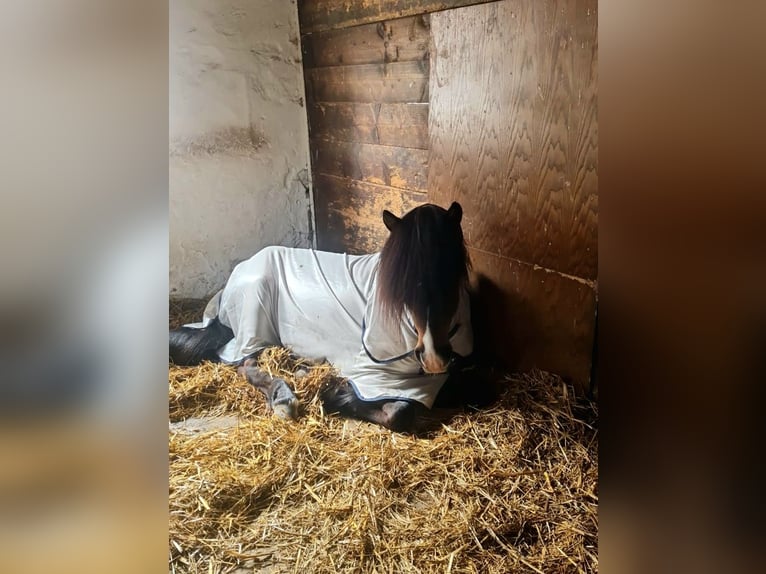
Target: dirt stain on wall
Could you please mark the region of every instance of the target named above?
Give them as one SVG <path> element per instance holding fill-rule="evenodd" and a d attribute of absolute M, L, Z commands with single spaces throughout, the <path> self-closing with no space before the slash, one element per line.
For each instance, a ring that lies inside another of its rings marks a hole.
<path fill-rule="evenodd" d="M 193 137 L 172 140 L 170 146 L 170 157 L 181 157 L 225 154 L 243 156 L 251 156 L 268 143 L 266 138 L 252 127 L 230 127 Z"/>

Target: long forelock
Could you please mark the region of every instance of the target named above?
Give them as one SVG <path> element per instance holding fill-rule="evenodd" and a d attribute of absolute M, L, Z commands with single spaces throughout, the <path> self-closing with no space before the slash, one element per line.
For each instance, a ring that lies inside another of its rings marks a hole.
<path fill-rule="evenodd" d="M 434 213 L 423 209 L 412 214 L 411 218 L 401 221 L 398 228 L 391 232 L 382 250 L 379 267 L 377 297 L 383 314 L 388 320 L 397 321 L 408 306 L 413 313 L 419 311 L 411 307 L 427 293 L 437 293 L 443 290 L 460 287 L 467 282 L 470 264 L 461 231 L 451 227 L 452 223 L 445 217 L 437 218 Z"/>

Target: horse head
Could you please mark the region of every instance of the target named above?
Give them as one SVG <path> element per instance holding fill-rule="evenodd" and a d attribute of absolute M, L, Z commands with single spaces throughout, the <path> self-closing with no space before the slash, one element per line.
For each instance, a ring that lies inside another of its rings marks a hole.
<path fill-rule="evenodd" d="M 433 204 L 424 204 L 399 217 L 387 210 L 383 211 L 383 220 L 390 233 L 381 253 L 377 297 L 386 318 L 393 321 L 400 321 L 406 310 L 411 315 L 418 334 L 418 340 L 415 352 L 425 373 L 434 374 L 446 372 L 453 356 L 450 340 L 451 323 L 457 311 L 461 291 L 467 284 L 470 264 L 461 227 L 462 209 L 459 203 L 453 202 L 448 210 Z"/>

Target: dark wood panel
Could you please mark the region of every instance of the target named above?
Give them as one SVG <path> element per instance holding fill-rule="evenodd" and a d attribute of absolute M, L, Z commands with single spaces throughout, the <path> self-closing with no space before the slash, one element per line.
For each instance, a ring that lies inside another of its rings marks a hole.
<path fill-rule="evenodd" d="M 301 38 L 304 57 L 304 67 L 309 68 L 327 66 L 348 65 L 423 60 L 428 58 L 430 35 L 427 15 L 418 16 L 374 23 L 360 26 L 305 35 Z"/>
<path fill-rule="evenodd" d="M 381 219 L 382 210 L 405 211 L 425 201 L 428 175 L 428 99 L 430 31 L 428 15 L 399 18 L 402 14 L 386 11 L 386 2 L 379 2 L 377 17 L 367 22 L 355 21 L 357 27 L 322 31 L 301 29 L 315 203 L 317 241 L 319 248 L 356 253 L 373 252 L 381 247 L 387 235 Z M 335 16 L 342 12 L 347 15 L 362 7 L 363 1 L 352 6 L 304 2 L 299 10 L 325 10 Z"/>
<path fill-rule="evenodd" d="M 329 141 L 312 139 L 310 143 L 313 169 L 315 173 L 327 174 L 390 187 L 418 191 L 427 193 L 428 161 L 428 152 L 424 150 L 368 144 Z"/>
<path fill-rule="evenodd" d="M 414 62 L 396 62 L 388 64 L 370 64 L 350 66 L 338 66 L 305 70 L 307 97 L 311 103 L 322 102 L 428 102 L 429 61 L 416 61 Z"/>
<path fill-rule="evenodd" d="M 353 2 L 346 0 L 299 0 L 298 4 L 301 33 L 315 32 L 330 29 L 343 28 L 406 16 L 411 16 L 441 10 L 485 2 L 491 0 L 357 0 Z"/>
<path fill-rule="evenodd" d="M 317 228 L 324 231 L 317 234 L 318 249 L 355 254 L 375 253 L 382 248 L 388 233 L 382 221 L 382 211 L 387 209 L 397 214 L 402 214 L 427 200 L 426 194 L 339 178 L 332 176 L 317 174 L 314 179 L 315 209 Z"/>
<path fill-rule="evenodd" d="M 598 164 L 597 145 L 597 0 L 553 0 L 549 2 L 506 1 L 431 14 L 432 37 L 429 124 L 430 143 L 429 192 L 432 199 L 443 205 L 459 199 L 465 210 L 464 228 L 470 246 L 593 280 L 597 275 Z"/>
<path fill-rule="evenodd" d="M 428 137 L 428 119 L 429 109 L 428 104 L 389 105 L 383 104 L 380 108 L 377 121 L 378 135 L 381 144 L 424 149 L 428 149 L 429 142 Z"/>
<path fill-rule="evenodd" d="M 585 282 L 527 264 L 469 248 L 474 270 L 473 286 L 477 291 L 474 304 L 474 326 L 477 333 L 476 347 L 489 351 L 511 369 L 522 371 L 537 368 L 556 373 L 575 384 L 579 391 L 587 392 L 590 380 L 595 326 L 596 296 L 593 287 Z"/>
<path fill-rule="evenodd" d="M 422 149 L 428 149 L 428 103 L 402 103 L 398 104 L 376 103 L 360 103 L 342 102 L 314 104 L 308 106 L 309 125 L 311 137 L 319 139 L 386 145 Z"/>

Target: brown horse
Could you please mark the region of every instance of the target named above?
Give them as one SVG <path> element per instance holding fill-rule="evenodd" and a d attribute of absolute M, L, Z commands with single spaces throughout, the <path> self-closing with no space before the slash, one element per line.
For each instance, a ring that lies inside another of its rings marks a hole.
<path fill-rule="evenodd" d="M 433 405 L 443 403 L 447 395 L 465 397 L 465 393 L 447 383 L 449 370 L 459 371 L 474 348 L 467 288 L 470 265 L 461 228 L 462 208 L 456 201 L 447 210 L 432 204 L 421 205 L 400 218 L 386 210 L 382 218 L 390 234 L 380 254 L 354 256 L 271 246 L 235 268 L 225 287 L 209 303 L 203 323 L 170 332 L 170 355 L 175 364 L 195 364 L 204 359 L 238 364 L 240 373 L 264 395 L 275 413 L 285 418 L 297 418 L 298 402 L 287 382 L 260 371 L 254 358 L 265 346 L 280 345 L 291 348 L 296 355 L 316 360 L 328 360 L 337 366 L 346 380 L 326 390 L 321 396 L 327 411 L 380 424 L 394 430 L 413 430 Z"/>

